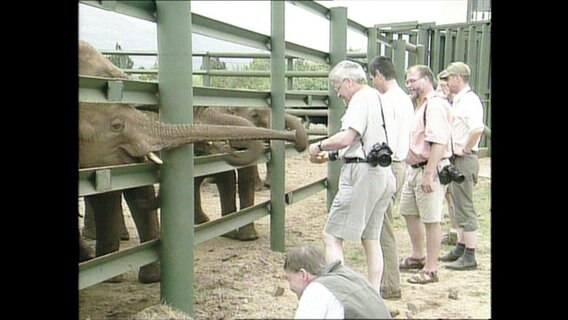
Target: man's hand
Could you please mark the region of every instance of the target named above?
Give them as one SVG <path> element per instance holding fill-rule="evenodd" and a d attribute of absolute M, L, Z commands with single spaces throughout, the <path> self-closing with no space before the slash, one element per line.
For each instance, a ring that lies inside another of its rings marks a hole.
<path fill-rule="evenodd" d="M 322 142 L 316 142 L 318 143 L 314 143 L 310 144 L 309 148 L 309 152 L 310 156 L 314 157 L 318 155 L 322 151 L 319 146 L 319 144 Z"/>
<path fill-rule="evenodd" d="M 309 161 L 313 163 L 319 164 L 324 163 L 328 161 L 328 154 L 326 151 L 322 151 L 315 155 L 310 155 Z"/>

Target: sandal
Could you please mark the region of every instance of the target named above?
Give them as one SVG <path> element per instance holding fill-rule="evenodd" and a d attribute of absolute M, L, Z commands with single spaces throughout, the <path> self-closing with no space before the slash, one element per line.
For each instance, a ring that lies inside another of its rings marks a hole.
<path fill-rule="evenodd" d="M 418 259 L 410 257 L 407 257 L 399 262 L 399 269 L 402 270 L 417 269 L 421 269 L 424 267 L 425 263 L 425 257 Z"/>
<path fill-rule="evenodd" d="M 406 280 L 410 283 L 417 284 L 425 284 L 429 283 L 438 282 L 438 280 L 437 271 L 433 271 L 429 272 L 423 269 Z"/>

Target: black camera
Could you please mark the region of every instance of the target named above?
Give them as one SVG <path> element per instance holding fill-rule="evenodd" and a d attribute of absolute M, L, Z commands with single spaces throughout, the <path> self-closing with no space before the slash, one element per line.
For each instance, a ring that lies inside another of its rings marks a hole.
<path fill-rule="evenodd" d="M 335 161 L 339 159 L 338 153 L 339 152 L 335 150 L 333 151 L 329 151 L 328 154 L 328 159 L 331 161 Z"/>
<path fill-rule="evenodd" d="M 450 183 L 451 182 L 462 183 L 466 177 L 458 171 L 453 165 L 449 164 L 449 165 L 444 166 L 442 170 L 438 173 L 439 180 L 441 184 L 445 185 Z"/>
<path fill-rule="evenodd" d="M 391 156 L 393 153 L 389 146 L 388 146 L 386 142 L 381 143 L 383 144 L 375 143 L 367 156 L 367 161 L 370 165 L 374 167 L 378 165 L 385 167 L 389 166 L 392 162 L 392 158 Z"/>

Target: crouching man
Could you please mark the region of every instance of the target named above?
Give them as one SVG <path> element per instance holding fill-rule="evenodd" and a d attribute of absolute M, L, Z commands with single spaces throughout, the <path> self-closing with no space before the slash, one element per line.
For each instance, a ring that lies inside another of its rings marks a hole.
<path fill-rule="evenodd" d="M 292 248 L 288 253 L 284 265 L 285 276 L 290 285 L 290 289 L 298 296 L 299 304 L 295 314 L 295 319 L 391 319 L 390 313 L 383 300 L 365 277 L 343 265 L 339 260 L 326 266 L 324 255 L 316 248 L 307 244 Z"/>

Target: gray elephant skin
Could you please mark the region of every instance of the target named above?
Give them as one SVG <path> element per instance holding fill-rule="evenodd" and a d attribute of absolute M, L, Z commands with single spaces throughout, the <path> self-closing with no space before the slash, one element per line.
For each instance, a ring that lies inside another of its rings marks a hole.
<path fill-rule="evenodd" d="M 241 210 L 250 206 L 254 205 L 255 194 L 255 190 L 259 190 L 258 185 L 261 184 L 258 172 L 258 165 L 253 165 L 233 170 L 219 173 L 206 177 L 201 177 L 195 178 L 195 223 L 197 224 L 209 221 L 207 214 L 203 210 L 201 203 L 200 189 L 204 179 L 209 177 L 216 185 L 219 192 L 221 205 L 221 215 L 223 216 L 237 211 L 236 196 L 238 190 L 240 208 Z M 270 109 L 266 108 L 241 107 L 235 108 L 220 108 L 215 109 L 220 113 L 225 113 L 245 118 L 255 125 L 261 127 L 270 127 Z M 293 115 L 285 114 L 285 126 L 287 130 L 295 130 L 297 138 L 295 142 L 294 147 L 299 153 L 306 149 L 308 141 L 308 136 L 306 131 L 300 120 Z M 253 223 L 251 223 L 225 234 L 224 236 L 243 241 L 255 240 L 259 237 Z M 205 155 L 217 153 L 214 148 L 209 148 L 198 155 Z M 269 172 L 267 169 L 267 180 L 269 181 Z"/>
<path fill-rule="evenodd" d="M 156 120 L 128 104 L 79 102 L 79 168 L 86 168 L 142 162 L 149 158 L 156 161 L 152 153 L 174 148 L 189 143 L 215 141 L 231 141 L 231 146 L 248 150 L 248 146 L 255 146 L 263 142 L 250 140 L 275 139 L 296 141 L 295 133 L 235 125 L 231 122 L 225 125 L 213 124 L 182 124 L 176 125 L 166 124 Z M 153 185 L 125 190 L 109 192 L 85 197 L 86 208 L 92 209 L 96 228 L 96 257 L 119 250 L 120 238 L 119 222 L 122 218 L 121 193 L 129 206 L 139 234 L 140 242 L 145 242 L 159 237 L 159 227 L 155 205 L 147 205 L 157 202 Z M 86 42 L 79 41 L 79 74 L 87 76 L 107 76 L 126 79 L 129 78 L 111 63 L 104 63 L 107 59 Z M 160 280 L 159 262 L 140 267 L 138 278 L 143 283 L 156 282 Z M 228 155 L 228 161 L 243 162 L 243 155 Z M 89 257 L 88 253 L 84 256 L 81 251 L 80 258 Z M 208 114 L 204 107 L 203 113 Z"/>

